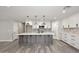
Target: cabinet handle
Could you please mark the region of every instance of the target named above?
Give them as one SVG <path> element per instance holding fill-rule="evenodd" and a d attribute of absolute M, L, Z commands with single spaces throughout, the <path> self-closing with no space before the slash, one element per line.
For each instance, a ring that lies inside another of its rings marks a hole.
<path fill-rule="evenodd" d="M 74 41 L 76 40 L 74 39 L 70 39 Z"/>
<path fill-rule="evenodd" d="M 74 37 L 76 36 L 72 35 L 70 36 Z"/>

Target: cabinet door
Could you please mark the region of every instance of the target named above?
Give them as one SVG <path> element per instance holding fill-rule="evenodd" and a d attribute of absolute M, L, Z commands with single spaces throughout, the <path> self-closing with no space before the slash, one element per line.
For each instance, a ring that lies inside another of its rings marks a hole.
<path fill-rule="evenodd" d="M 37 35 L 37 44 L 40 44 L 42 39 L 42 36 L 41 35 Z"/>
<path fill-rule="evenodd" d="M 46 34 L 44 37 L 45 44 L 48 45 L 48 36 Z"/>
<path fill-rule="evenodd" d="M 48 35 L 49 46 L 51 44 L 53 44 L 52 35 Z"/>
<path fill-rule="evenodd" d="M 44 35 L 38 35 L 37 39 L 37 43 L 40 44 L 45 44 L 44 39 Z"/>
<path fill-rule="evenodd" d="M 35 45 L 37 42 L 37 40 L 36 35 L 33 35 L 32 38 L 34 40 L 32 40 Z"/>
<path fill-rule="evenodd" d="M 75 42 L 75 46 L 78 50 L 79 48 L 79 43 L 77 42 Z"/>
<path fill-rule="evenodd" d="M 28 43 L 28 36 L 26 35 L 24 35 L 22 41 L 23 41 L 22 44 L 27 45 Z"/>
<path fill-rule="evenodd" d="M 31 45 L 32 44 L 31 40 L 32 42 L 32 36 L 30 35 L 28 35 L 28 45 Z"/>
<path fill-rule="evenodd" d="M 35 40 L 35 35 L 31 35 L 31 43 L 32 45 L 36 43 L 34 42 Z"/>

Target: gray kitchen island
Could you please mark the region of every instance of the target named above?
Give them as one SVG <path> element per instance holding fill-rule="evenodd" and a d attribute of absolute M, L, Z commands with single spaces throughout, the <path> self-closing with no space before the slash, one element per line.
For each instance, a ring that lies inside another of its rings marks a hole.
<path fill-rule="evenodd" d="M 25 33 L 17 34 L 19 38 L 18 43 L 19 41 L 19 45 L 33 45 L 35 44 L 40 45 L 38 44 L 45 45 L 49 45 L 53 44 L 53 37 L 54 33 L 48 33 L 50 32 L 46 33 Z"/>

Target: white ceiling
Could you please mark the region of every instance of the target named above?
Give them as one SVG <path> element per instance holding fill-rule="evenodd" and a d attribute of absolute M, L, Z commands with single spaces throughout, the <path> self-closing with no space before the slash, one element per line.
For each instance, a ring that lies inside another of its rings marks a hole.
<path fill-rule="evenodd" d="M 32 20 L 34 20 L 35 17 L 33 16 L 39 16 L 37 17 L 39 21 L 40 20 L 44 17 L 41 16 L 45 15 L 46 16 L 45 19 L 48 20 L 55 20 L 54 17 L 58 17 L 57 18 L 56 20 L 60 20 L 70 16 L 74 14 L 79 13 L 79 7 L 77 6 L 73 6 L 67 10 L 68 11 L 64 14 L 63 15 L 62 11 L 64 7 L 65 6 L 9 6 L 11 7 L 4 6 L 0 6 L 0 20 L 14 20 L 23 21 L 27 19 L 27 16 L 31 16 L 29 18 Z"/>

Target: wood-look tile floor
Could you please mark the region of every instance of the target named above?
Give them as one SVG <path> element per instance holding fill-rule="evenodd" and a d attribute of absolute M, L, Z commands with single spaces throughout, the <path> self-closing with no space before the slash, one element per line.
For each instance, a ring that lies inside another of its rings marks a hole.
<path fill-rule="evenodd" d="M 63 42 L 59 40 L 53 40 L 53 44 L 49 46 L 44 45 L 40 45 L 26 46 L 19 46 L 18 44 L 18 40 L 16 40 L 12 42 L 0 42 L 0 53 L 79 53 L 79 50 L 76 49 Z"/>

